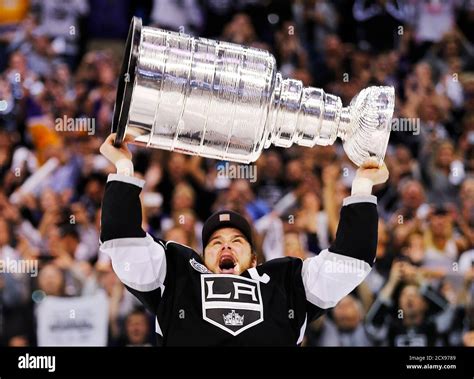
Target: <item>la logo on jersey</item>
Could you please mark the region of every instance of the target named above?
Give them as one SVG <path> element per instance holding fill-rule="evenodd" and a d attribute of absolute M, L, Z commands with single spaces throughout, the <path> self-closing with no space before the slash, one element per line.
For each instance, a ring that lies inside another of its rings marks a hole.
<path fill-rule="evenodd" d="M 216 326 L 235 336 L 263 321 L 263 306 L 259 282 L 246 278 L 233 275 L 217 274 L 203 274 L 201 278 L 202 301 L 203 319 Z"/>

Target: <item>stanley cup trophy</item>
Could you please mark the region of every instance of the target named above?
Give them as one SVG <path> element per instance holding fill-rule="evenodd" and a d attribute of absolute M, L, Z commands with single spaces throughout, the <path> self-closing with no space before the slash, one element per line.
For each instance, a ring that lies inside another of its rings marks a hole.
<path fill-rule="evenodd" d="M 142 27 L 140 18 L 133 18 L 128 36 L 113 118 L 112 131 L 117 133 L 114 145 L 119 146 L 127 135 L 132 136 L 132 143 L 146 147 L 163 149 L 217 159 L 246 163 L 256 161 L 263 149 L 273 145 L 287 147 L 297 144 L 302 146 L 331 145 L 339 137 L 350 160 L 359 166 L 368 158 L 376 159 L 380 165 L 384 158 L 390 133 L 391 118 L 394 110 L 394 87 L 368 87 L 353 98 L 349 106 L 343 108 L 340 98 L 313 87 L 304 87 L 301 81 L 283 78 L 276 70 L 275 58 L 267 51 L 229 43 L 210 40 L 150 27 Z"/>

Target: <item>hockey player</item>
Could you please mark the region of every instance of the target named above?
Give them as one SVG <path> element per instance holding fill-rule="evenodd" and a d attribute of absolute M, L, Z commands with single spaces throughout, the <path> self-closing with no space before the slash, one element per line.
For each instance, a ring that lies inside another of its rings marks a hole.
<path fill-rule="evenodd" d="M 109 175 L 102 206 L 101 231 L 101 250 L 111 257 L 113 269 L 129 291 L 135 295 L 156 317 L 156 332 L 161 335 L 163 345 L 212 345 L 216 346 L 233 345 L 261 346 L 297 345 L 302 342 L 306 324 L 332 307 L 361 283 L 370 271 L 376 254 L 378 216 L 375 196 L 371 194 L 372 186 L 388 180 L 388 171 L 385 165 L 379 167 L 369 162 L 360 167 L 352 184 L 352 194 L 344 200 L 335 241 L 329 248 L 304 261 L 288 257 L 272 260 L 257 266 L 250 224 L 240 215 L 231 211 L 221 211 L 214 214 L 204 223 L 202 235 L 204 250 L 202 256 L 189 247 L 170 241 L 164 241 L 151 236 L 142 229 L 142 213 L 139 195 L 145 182 L 133 176 L 132 156 L 125 143 L 119 149 L 113 146 L 114 134 L 106 139 L 100 149 L 101 153 L 117 167 L 117 173 Z"/>

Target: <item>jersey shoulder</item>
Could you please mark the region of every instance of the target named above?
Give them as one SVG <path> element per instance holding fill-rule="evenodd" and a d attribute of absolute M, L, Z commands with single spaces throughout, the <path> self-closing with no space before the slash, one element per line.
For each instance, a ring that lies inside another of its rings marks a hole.
<path fill-rule="evenodd" d="M 302 260 L 298 258 L 290 257 L 283 257 L 270 260 L 258 266 L 257 265 L 257 270 L 261 275 L 266 274 L 273 278 L 286 279 L 297 277 L 301 278 Z"/>
<path fill-rule="evenodd" d="M 178 243 L 174 241 L 167 241 L 154 237 L 153 237 L 156 242 L 163 246 L 166 256 L 168 266 L 173 266 L 177 267 L 192 264 L 196 261 L 196 267 L 199 267 L 199 265 L 203 265 L 202 257 L 192 248 L 188 246 Z"/>

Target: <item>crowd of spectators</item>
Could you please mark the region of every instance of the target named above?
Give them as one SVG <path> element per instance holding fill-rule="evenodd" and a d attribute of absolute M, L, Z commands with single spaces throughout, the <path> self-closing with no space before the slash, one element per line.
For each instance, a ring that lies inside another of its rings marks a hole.
<path fill-rule="evenodd" d="M 388 182 L 375 188 L 380 216 L 377 261 L 364 283 L 321 318 L 308 325 L 304 346 L 474 346 L 474 2 L 470 0 L 159 0 L 141 1 L 121 0 L 20 0 L 0 3 L 0 261 L 12 260 L 38 262 L 39 274 L 0 272 L 0 344 L 11 346 L 36 345 L 36 308 L 46 297 L 81 297 L 105 290 L 109 308 L 108 346 L 154 345 L 154 321 L 118 280 L 107 257 L 99 253 L 100 206 L 108 174 L 115 170 L 97 151 L 110 131 L 119 65 L 131 15 L 143 17 L 144 24 L 266 49 L 276 57 L 280 73 L 339 96 L 345 105 L 362 89 L 373 84 L 395 86 L 396 103 L 392 133 L 385 161 L 391 174 Z M 348 195 L 355 170 L 338 143 L 325 147 L 269 148 L 255 163 L 255 178 L 232 179 L 220 174 L 223 162 L 158 150 L 133 148 L 136 173 L 146 179 L 142 197 L 145 229 L 152 234 L 202 250 L 200 235 L 203 221 L 216 209 L 231 208 L 245 215 L 254 225 L 259 262 L 283 256 L 310 257 L 327 248 L 335 236 L 342 199 Z M 58 126 L 65 118 L 88 120 L 88 130 L 67 130 Z M 53 167 L 41 182 L 29 186 L 27 180 L 49 163 Z"/>

